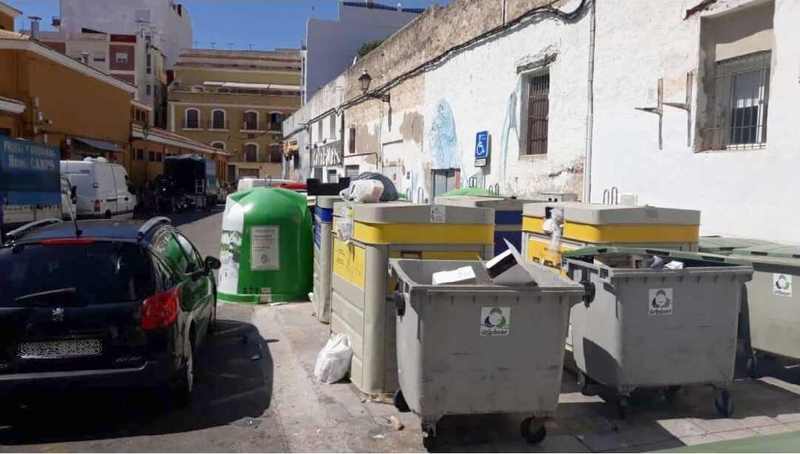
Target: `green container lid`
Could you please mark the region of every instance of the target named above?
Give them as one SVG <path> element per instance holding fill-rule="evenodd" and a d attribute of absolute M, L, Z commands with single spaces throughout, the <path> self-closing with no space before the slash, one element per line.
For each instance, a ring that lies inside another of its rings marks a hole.
<path fill-rule="evenodd" d="M 740 238 L 716 236 L 703 236 L 699 238 L 698 246 L 699 252 L 705 252 L 723 254 L 729 254 L 738 249 L 764 246 L 777 245 L 776 243 L 770 241 L 747 238 Z"/>
<path fill-rule="evenodd" d="M 218 292 L 220 301 L 227 302 L 261 303 L 296 301 L 305 300 L 312 287 L 313 261 L 312 221 L 305 195 L 282 189 L 261 187 L 236 193 L 228 197 L 223 217 L 221 249 L 220 257 L 222 264 L 219 274 Z"/>

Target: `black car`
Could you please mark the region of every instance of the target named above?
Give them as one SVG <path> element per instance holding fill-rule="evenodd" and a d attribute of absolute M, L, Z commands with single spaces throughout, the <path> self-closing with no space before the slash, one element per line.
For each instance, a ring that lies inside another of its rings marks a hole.
<path fill-rule="evenodd" d="M 188 404 L 193 389 L 197 350 L 216 321 L 216 291 L 213 270 L 219 268 L 220 262 L 211 256 L 203 260 L 191 242 L 171 225 L 169 219 L 162 217 L 143 222 L 85 221 L 78 226 L 53 219 L 30 224 L 10 233 L 0 249 L 0 395 L 22 397 L 27 390 L 44 386 L 132 386 L 155 385 L 169 390 L 178 403 Z"/>

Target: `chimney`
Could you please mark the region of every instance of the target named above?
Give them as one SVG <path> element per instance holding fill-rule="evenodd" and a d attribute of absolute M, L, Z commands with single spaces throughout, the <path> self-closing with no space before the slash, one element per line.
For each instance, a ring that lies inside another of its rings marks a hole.
<path fill-rule="evenodd" d="M 29 16 L 30 21 L 31 19 L 30 35 L 32 39 L 38 39 L 40 32 L 40 22 L 42 18 L 37 16 Z"/>
<path fill-rule="evenodd" d="M 85 51 L 82 51 L 81 54 L 81 62 L 88 65 L 89 63 L 89 52 Z"/>

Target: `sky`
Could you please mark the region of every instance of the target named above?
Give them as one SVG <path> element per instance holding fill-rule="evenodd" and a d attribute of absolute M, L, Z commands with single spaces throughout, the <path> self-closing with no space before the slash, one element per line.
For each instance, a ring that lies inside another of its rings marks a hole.
<path fill-rule="evenodd" d="M 193 22 L 194 47 L 211 48 L 213 43 L 216 48 L 252 49 L 295 48 L 301 47 L 304 37 L 307 18 L 333 19 L 337 18 L 338 0 L 181 0 L 188 9 Z M 22 11 L 24 15 L 17 19 L 17 28 L 29 28 L 27 16 L 38 16 L 43 18 L 42 30 L 50 29 L 51 17 L 59 15 L 59 0 L 2 0 L 6 3 Z M 377 0 L 380 4 L 395 5 L 399 2 L 405 7 L 423 8 L 435 4 L 445 5 L 448 0 Z M 96 0 L 100 1 L 125 1 L 123 0 Z"/>

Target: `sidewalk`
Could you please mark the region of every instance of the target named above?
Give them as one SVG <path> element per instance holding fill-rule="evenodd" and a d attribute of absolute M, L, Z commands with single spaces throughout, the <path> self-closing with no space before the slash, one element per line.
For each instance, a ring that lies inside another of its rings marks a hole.
<path fill-rule="evenodd" d="M 577 392 L 572 373 L 565 372 L 557 418 L 548 423 L 548 438 L 539 446 L 530 446 L 519 438 L 518 427 L 522 416 L 453 417 L 442 419 L 440 433 L 445 451 L 535 452 L 540 451 L 573 452 L 630 451 L 651 451 L 800 430 L 800 387 L 772 378 L 738 381 L 731 389 L 736 407 L 734 418 L 719 419 L 713 408 L 713 390 L 708 387 L 692 387 L 681 390 L 674 402 L 670 403 L 659 397 L 645 395 L 635 400 L 628 419 L 621 421 L 614 416 L 614 409 L 599 397 L 587 397 Z M 419 419 L 414 414 L 399 414 L 392 405 L 366 401 L 349 382 L 330 385 L 316 383 L 313 377 L 314 363 L 318 352 L 327 340 L 329 327 L 316 321 L 310 304 L 291 304 L 282 306 L 252 308 L 253 323 L 267 342 L 275 364 L 273 409 L 281 423 L 291 451 L 381 451 L 392 452 L 423 451 Z M 390 419 L 394 415 L 405 427 L 399 431 L 393 428 Z"/>

